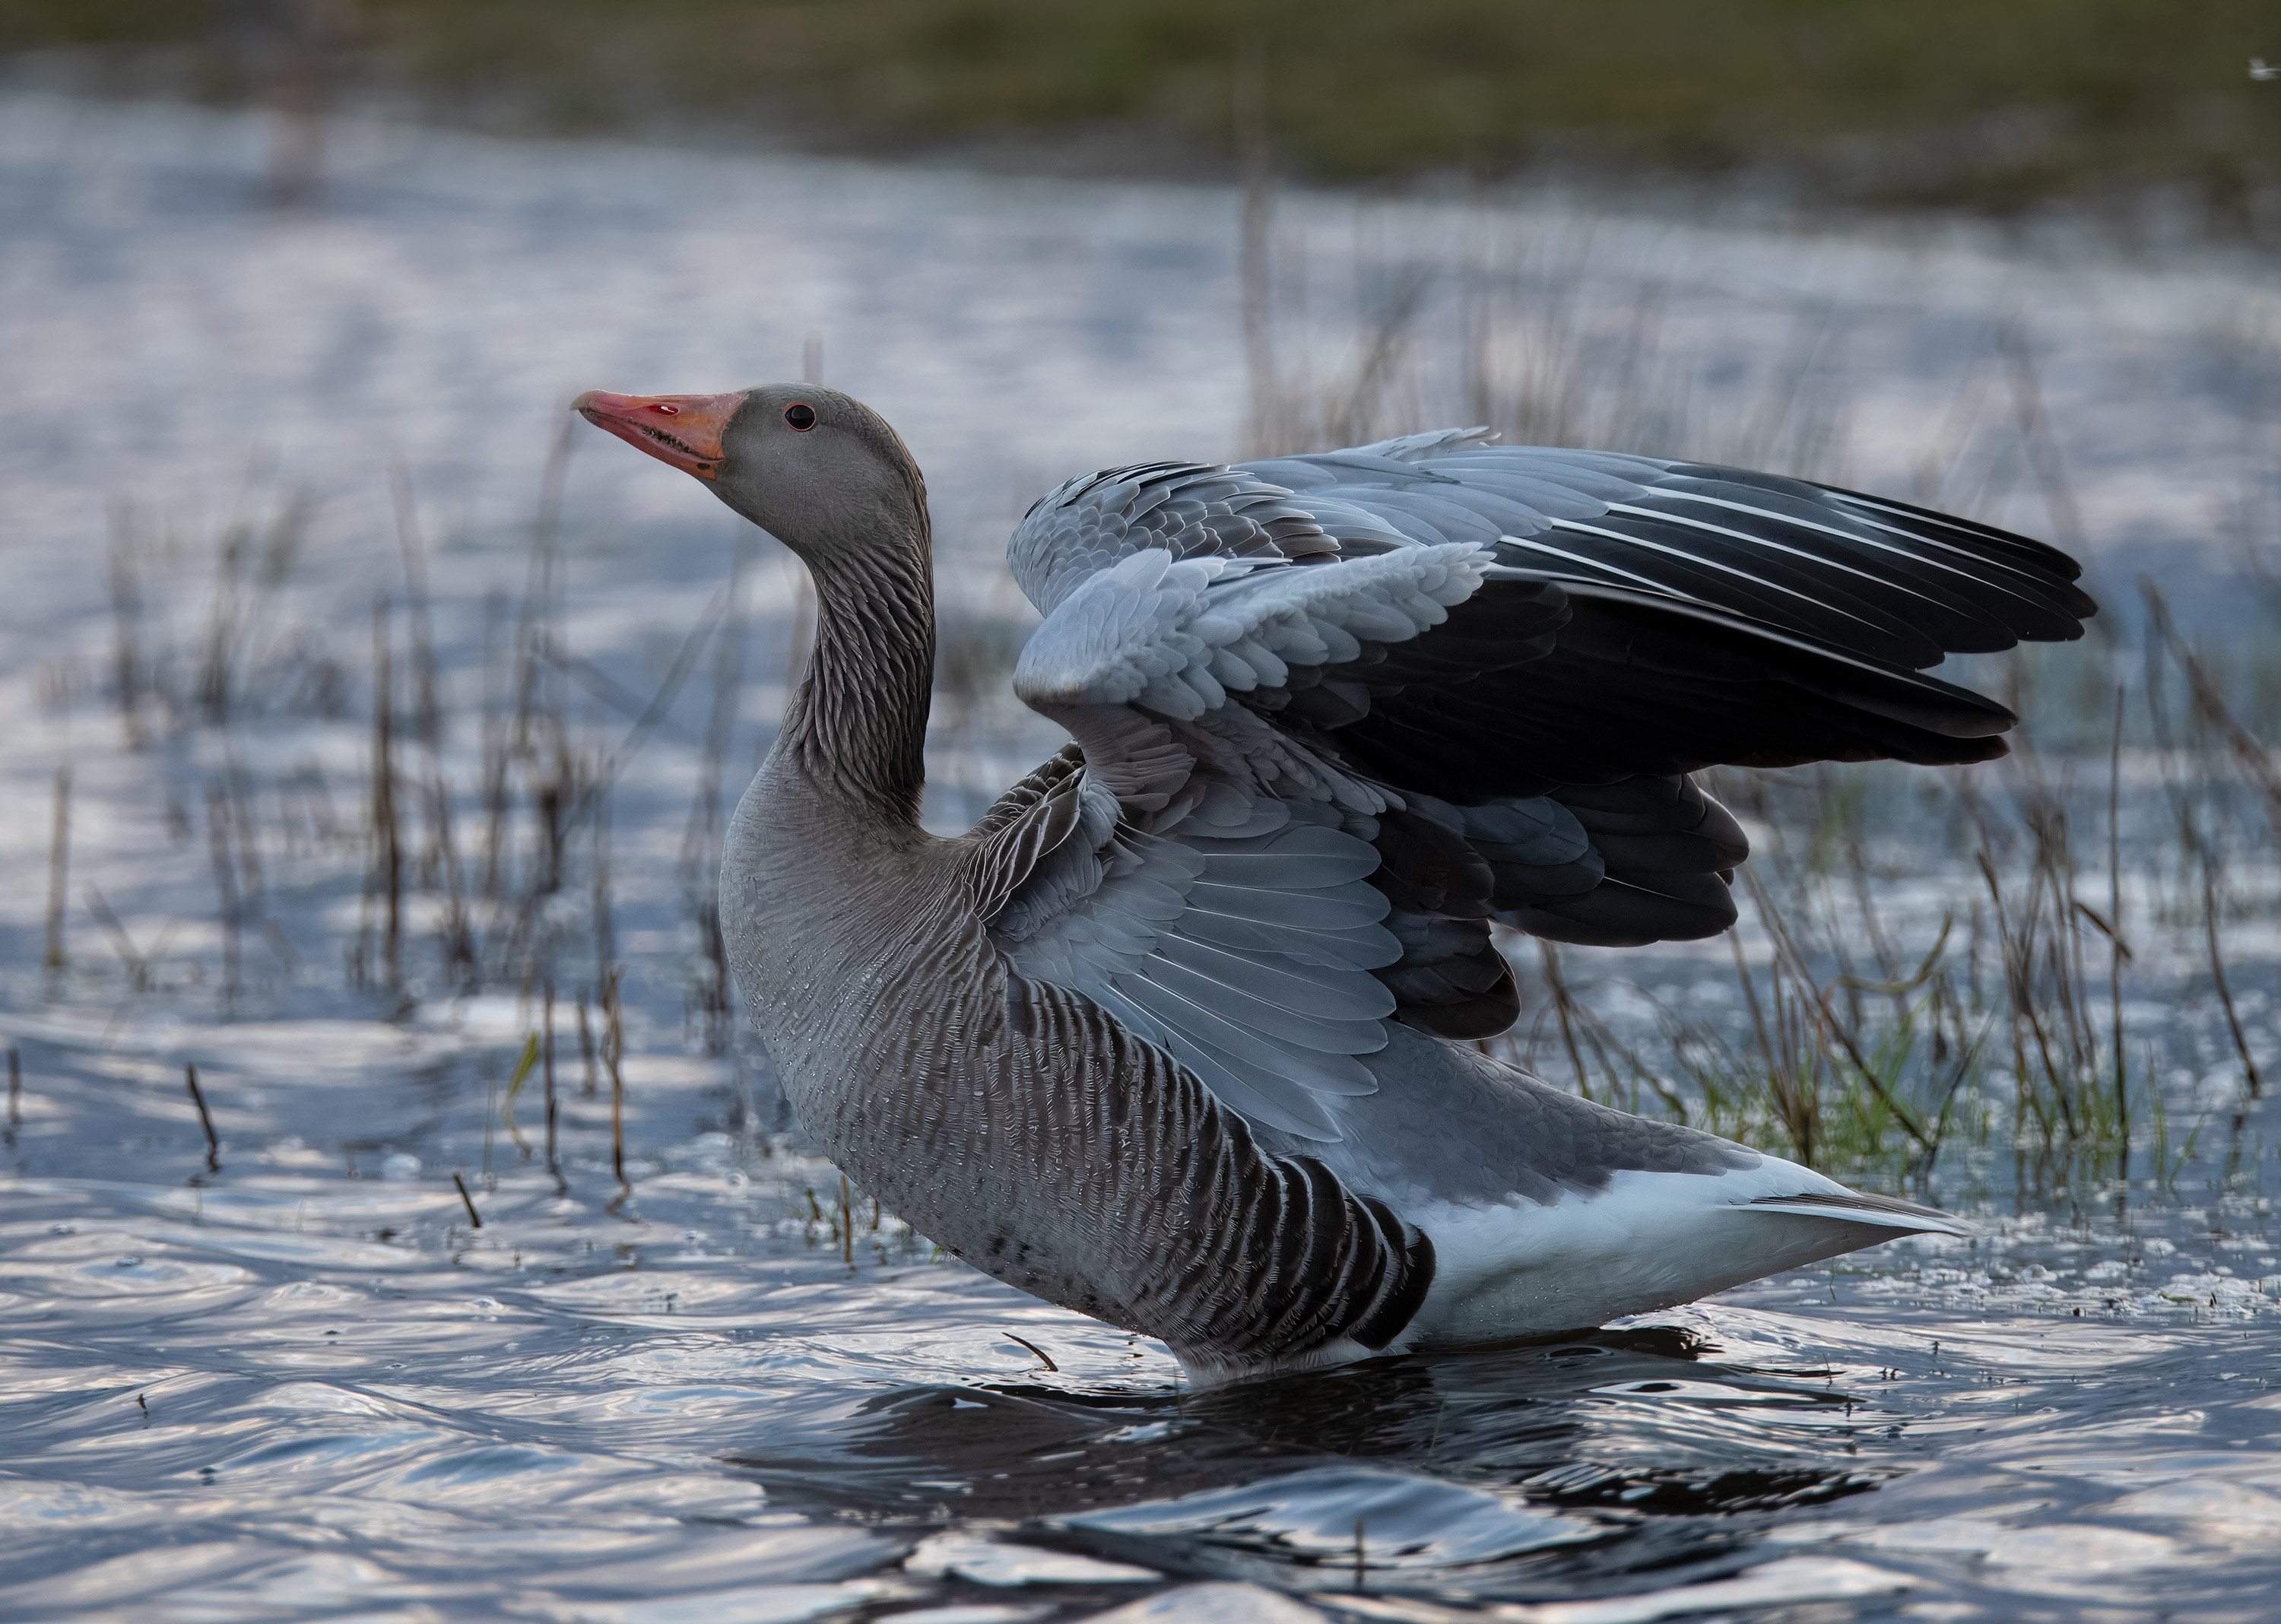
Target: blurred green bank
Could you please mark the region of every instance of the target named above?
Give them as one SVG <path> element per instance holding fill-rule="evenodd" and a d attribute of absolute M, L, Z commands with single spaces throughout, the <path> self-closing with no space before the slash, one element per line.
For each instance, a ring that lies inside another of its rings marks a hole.
<path fill-rule="evenodd" d="M 2164 199 L 2222 230 L 2281 231 L 2281 77 L 2257 79 L 2252 59 L 2281 62 L 2281 7 L 2264 0 L 0 0 L 0 49 L 21 61 L 60 60 L 112 87 L 149 86 L 233 100 L 275 93 L 280 81 L 406 97 L 428 114 L 483 126 L 568 131 L 746 127 L 806 148 L 887 153 L 986 146 L 1133 172 L 1206 173 L 1230 166 L 1251 121 L 1287 176 L 1347 182 L 1442 174 L 1493 178 L 1534 169 L 1647 180 L 1756 177 L 1805 202 L 2014 213 L 2053 200 Z"/>

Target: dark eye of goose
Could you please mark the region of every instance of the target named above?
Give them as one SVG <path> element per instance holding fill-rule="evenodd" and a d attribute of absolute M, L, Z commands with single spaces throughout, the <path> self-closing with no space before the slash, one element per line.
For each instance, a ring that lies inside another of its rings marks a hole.
<path fill-rule="evenodd" d="M 817 420 L 817 414 L 810 406 L 805 403 L 796 402 L 785 408 L 784 418 L 793 429 L 803 432 L 812 429 Z"/>

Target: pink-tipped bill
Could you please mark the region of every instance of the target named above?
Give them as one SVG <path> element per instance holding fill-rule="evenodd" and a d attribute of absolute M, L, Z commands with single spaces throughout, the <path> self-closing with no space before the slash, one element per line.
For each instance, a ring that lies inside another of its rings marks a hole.
<path fill-rule="evenodd" d="M 716 477 L 724 455 L 723 436 L 734 412 L 745 398 L 745 391 L 713 395 L 631 396 L 592 390 L 576 398 L 572 406 L 590 421 L 661 460 L 709 482 Z"/>

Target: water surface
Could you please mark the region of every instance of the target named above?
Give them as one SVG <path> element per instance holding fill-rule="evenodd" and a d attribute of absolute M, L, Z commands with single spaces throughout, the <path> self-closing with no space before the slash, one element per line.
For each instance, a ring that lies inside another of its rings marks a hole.
<path fill-rule="evenodd" d="M 1515 1620 L 2264 1618 L 2281 1564 L 2281 1268 L 2270 1229 L 2271 1107 L 2247 1101 L 2174 888 L 2132 896 L 2133 917 L 2168 921 L 2126 991 L 2134 1025 L 2163 1051 L 2172 1116 L 2119 1179 L 2016 1167 L 1999 1145 L 1945 1152 L 1933 1192 L 1980 1223 L 1976 1241 L 1911 1240 L 1570 1340 L 1190 1393 L 1163 1347 L 1034 1302 L 944 1259 L 803 1150 L 763 1063 L 710 1010 L 700 918 L 707 757 L 731 794 L 776 716 L 800 636 L 793 576 L 757 541 L 733 612 L 708 610 L 739 541 L 706 493 L 608 445 L 571 456 L 547 591 L 566 663 L 545 680 L 576 751 L 622 770 L 548 890 L 528 775 L 514 779 L 499 897 L 476 904 L 483 985 L 468 992 L 440 951 L 443 859 L 417 804 L 399 976 L 381 971 L 368 836 L 373 599 L 388 595 L 406 797 L 445 784 L 471 893 L 540 476 L 563 398 L 578 388 L 708 389 L 798 371 L 804 343 L 902 427 L 932 476 L 947 599 L 975 625 L 981 678 L 938 717 L 931 817 L 947 828 L 1059 741 L 996 696 L 997 630 L 1022 625 L 994 559 L 1013 515 L 1055 477 L 1141 456 L 1227 454 L 1244 415 L 1232 198 L 1207 189 L 1068 186 L 839 165 L 351 130 L 325 205 L 283 215 L 258 204 L 262 130 L 233 116 L 0 100 L 0 344 L 12 358 L 0 444 L 11 591 L 0 599 L 0 1020 L 20 1065 L 0 1155 L 0 1605 L 6 1618 L 1014 1621 L 1156 1605 L 1156 1618 Z M 1608 313 L 1651 285 L 1713 395 L 1812 318 L 1856 388 L 1858 480 L 1902 491 L 1993 331 L 2029 311 L 2080 518 L 2100 565 L 2210 557 L 2211 517 L 2240 492 L 2236 377 L 2212 345 L 2270 305 L 2264 282 L 2224 265 L 2080 264 L 2022 245 L 1755 234 L 1550 211 L 1519 223 L 1598 255 Z M 1651 1031 L 1659 1000 L 1739 1020 L 1721 944 L 1637 959 L 1601 1006 Z M 2244 883 L 2234 987 L 2252 1048 L 2277 1070 L 2271 875 Z M 391 477 L 401 468 L 421 528 L 442 716 L 421 743 Z M 1897 929 L 1961 908 L 1974 875 L 1901 827 L 1886 855 Z M 602 959 L 624 969 L 622 1177 L 607 1071 L 578 1040 Z M 1326 262 L 1400 235 L 1337 199 L 1291 200 L 1286 227 Z M 45 966 L 55 772 L 72 769 L 60 965 Z M 1992 514 L 2048 523 L 2016 447 L 1975 487 Z M 556 984 L 553 1166 L 542 1067 L 512 1079 Z M 695 648 L 661 726 L 636 718 Z M 134 630 L 137 700 L 120 702 L 121 627 Z M 1344 354 L 1318 287 L 1321 366 Z"/>

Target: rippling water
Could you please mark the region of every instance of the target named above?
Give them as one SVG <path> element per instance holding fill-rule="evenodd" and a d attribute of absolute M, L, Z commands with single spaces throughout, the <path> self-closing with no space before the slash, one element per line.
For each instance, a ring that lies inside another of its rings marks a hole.
<path fill-rule="evenodd" d="M 222 1149 L 210 1170 L 187 1091 L 167 1068 L 106 1057 L 61 1029 L 32 1032 L 14 1172 L 0 1187 L 0 1614 L 19 1618 L 529 1617 L 571 1620 L 1071 1617 L 1186 1583 L 1260 1586 L 1348 1618 L 1439 1619 L 1504 1605 L 1519 1619 L 1624 1620 L 1821 1601 L 1867 1612 L 1937 1602 L 1937 1617 L 2266 1617 L 2281 1526 L 2276 1272 L 2262 1199 L 2235 1197 L 2208 1211 L 2144 1203 L 1993 1221 L 1981 1242 L 1906 1242 L 1571 1341 L 1464 1357 L 1418 1357 L 1191 1396 L 1162 1348 L 1030 1300 L 952 1263 L 857 1200 L 848 1226 L 827 1164 L 674 1131 L 702 1110 L 700 1068 L 645 1087 L 629 1139 L 646 1147 L 628 1195 L 608 1170 L 607 1102 L 566 1099 L 561 1182 L 495 1139 L 496 1179 L 469 1180 L 478 1227 L 440 1165 L 482 1131 L 481 1048 L 465 1033 L 413 1029 L 391 1056 L 313 1080 L 287 1057 L 352 1042 L 336 1029 L 251 1025 L 239 1034 L 274 1064 L 219 1062 L 204 1075 Z M 1282 1618 L 1259 1598 L 1218 1593 L 1151 1617 Z M 344 1151 L 341 1122 L 351 1111 L 387 1156 Z"/>
<path fill-rule="evenodd" d="M 419 945 L 402 999 L 352 991 L 338 960 L 362 909 L 360 838 L 327 834 L 321 785 L 352 824 L 364 723 L 246 700 L 228 729 L 173 728 L 129 751 L 101 686 L 112 629 L 101 564 L 114 498 L 141 517 L 150 660 L 183 686 L 209 613 L 209 529 L 300 483 L 318 495 L 305 554 L 267 614 L 320 653 L 361 650 L 371 589 L 395 581 L 385 486 L 401 455 L 439 533 L 432 577 L 443 682 L 463 699 L 481 684 L 486 590 L 521 588 L 518 531 L 560 394 L 576 387 L 709 388 L 790 368 L 805 328 L 825 329 L 833 374 L 889 408 L 930 468 L 950 558 L 977 558 L 1048 477 L 1133 455 L 1224 452 L 1240 414 L 1228 198 L 1180 189 L 1039 187 L 912 172 L 372 135 L 350 142 L 332 211 L 296 220 L 250 207 L 261 132 L 238 120 L 9 99 L 0 327 L 21 382 L 0 406 L 12 578 L 0 692 L 0 1022 L 20 1062 L 0 1155 L 0 1607 L 7 1619 L 903 1620 L 920 1624 L 1077 1618 L 1632 1620 L 1678 1616 L 2263 1619 L 2281 1572 L 2281 1267 L 2269 1233 L 2273 1109 L 2188 1091 L 2177 1143 L 2143 1149 L 2131 1182 L 2027 1202 L 1984 1152 L 1953 1155 L 1980 1240 L 1905 1241 L 1571 1341 L 1188 1394 L 1163 1348 L 1036 1303 L 944 1259 L 802 1151 L 752 1055 L 710 1052 L 684 1015 L 691 941 L 673 870 L 705 723 L 698 691 L 615 795 L 616 932 L 629 978 L 625 1182 L 613 1167 L 611 1103 L 561 1018 L 554 1173 L 540 1076 L 510 1083 L 536 994 L 447 997 Z M 2122 267 L 2070 279 L 2036 261 L 1699 237 L 1613 225 L 1611 253 L 1702 267 L 1674 297 L 1706 332 L 1852 290 L 1864 364 L 1891 368 L 1896 421 L 1960 337 L 2022 296 L 2109 313 L 2105 345 L 2052 360 L 2053 408 L 2084 436 L 2083 505 L 2101 534 L 2184 544 L 2176 491 L 2224 407 L 2187 362 L 2209 281 Z M 567 504 L 568 638 L 599 669 L 646 693 L 727 560 L 719 515 L 634 457 L 580 456 Z M 250 773 L 267 909 L 226 989 L 204 795 Z M 1053 743 L 1002 715 L 939 734 L 943 823 Z M 792 599 L 756 593 L 737 763 L 780 698 Z M 50 783 L 59 762 L 75 770 L 65 967 L 43 971 Z M 2261 925 L 2238 970 L 2251 1040 L 2271 1054 L 2277 944 Z M 139 992 L 81 893 L 97 887 L 149 970 Z M 558 894 L 541 922 L 571 944 L 597 930 L 587 901 Z M 2162 383 L 2161 410 L 2117 416 L 2115 377 Z M 464 777 L 475 730 L 460 717 L 443 760 Z M 183 1067 L 198 1067 L 212 1152 Z"/>

